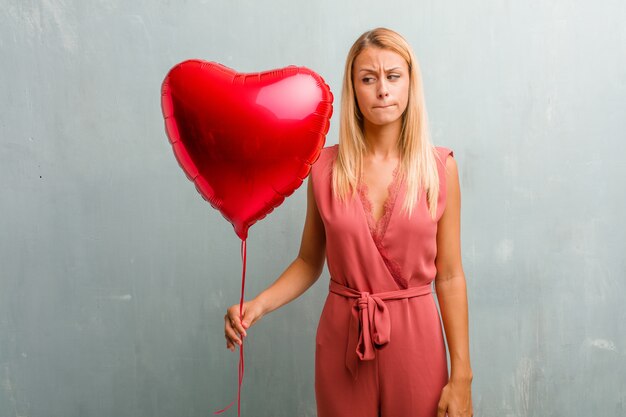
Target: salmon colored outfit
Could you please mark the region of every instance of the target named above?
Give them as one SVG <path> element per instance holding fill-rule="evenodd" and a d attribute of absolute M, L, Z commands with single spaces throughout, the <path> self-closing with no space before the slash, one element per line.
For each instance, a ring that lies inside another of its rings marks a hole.
<path fill-rule="evenodd" d="M 442 389 L 448 381 L 447 356 L 439 314 L 434 299 L 432 283 L 437 273 L 435 268 L 437 223 L 444 211 L 446 200 L 445 160 L 454 153 L 449 148 L 437 147 L 439 159 L 437 163 L 440 187 L 436 219 L 430 218 L 424 190 L 410 220 L 401 211 L 406 191 L 405 181 L 399 179 L 398 166 L 394 171 L 382 217 L 376 222 L 373 217 L 365 183 L 360 180 L 357 198 L 347 199 L 345 204 L 332 196 L 331 171 L 338 150 L 338 144 L 323 149 L 317 162 L 312 166 L 310 178 L 319 212 L 325 226 L 327 263 L 330 274 L 329 292 L 322 311 L 316 335 L 315 372 L 315 387 L 318 417 L 435 417 Z"/>

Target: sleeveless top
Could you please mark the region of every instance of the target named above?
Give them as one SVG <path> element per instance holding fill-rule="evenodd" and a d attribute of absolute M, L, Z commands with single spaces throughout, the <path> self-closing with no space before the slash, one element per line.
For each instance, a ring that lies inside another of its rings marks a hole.
<path fill-rule="evenodd" d="M 453 156 L 453 150 L 443 147 L 437 147 L 437 164 L 440 187 L 435 220 L 431 218 L 426 201 L 426 192 L 422 188 L 419 202 L 415 204 L 413 213 L 410 219 L 401 211 L 406 192 L 405 179 L 400 180 L 397 174 L 399 165 L 394 171 L 382 217 L 378 222 L 374 220 L 367 194 L 367 186 L 361 181 L 357 189 L 357 195 L 343 202 L 333 197 L 331 188 L 333 163 L 336 157 L 339 144 L 321 149 L 319 159 L 312 165 L 310 177 L 317 206 L 325 228 L 327 263 L 331 279 L 346 287 L 371 293 L 391 291 L 430 284 L 436 276 L 435 260 L 437 253 L 436 237 L 438 221 L 442 216 L 446 203 L 446 180 L 445 163 L 448 155 Z"/>

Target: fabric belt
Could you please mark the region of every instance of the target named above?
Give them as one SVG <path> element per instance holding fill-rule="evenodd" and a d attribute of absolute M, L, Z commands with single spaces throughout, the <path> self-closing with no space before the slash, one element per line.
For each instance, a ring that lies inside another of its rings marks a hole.
<path fill-rule="evenodd" d="M 432 294 L 432 287 L 430 283 L 425 285 L 387 292 L 371 293 L 364 291 L 359 291 L 345 286 L 331 279 L 330 282 L 329 291 L 348 298 L 355 298 L 351 311 L 347 348 L 344 362 L 356 381 L 358 374 L 358 360 L 373 360 L 375 356 L 375 349 L 382 349 L 390 342 L 391 330 L 391 320 L 385 301 L 396 300 Z"/>

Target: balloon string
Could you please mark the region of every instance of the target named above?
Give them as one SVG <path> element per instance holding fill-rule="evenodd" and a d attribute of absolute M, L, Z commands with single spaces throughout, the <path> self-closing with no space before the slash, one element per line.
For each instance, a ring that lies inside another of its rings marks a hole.
<path fill-rule="evenodd" d="M 246 260 L 246 240 L 242 239 L 241 251 L 242 263 L 242 282 L 240 304 L 240 322 L 243 321 L 243 312 L 244 294 L 245 282 Z M 239 361 L 237 405 L 238 405 L 238 417 L 240 417 L 240 409 L 241 387 L 243 379 L 244 373 L 244 340 L 242 337 L 242 343 L 240 346 L 240 356 Z M 234 401 L 225 408 L 221 410 L 214 412 L 214 414 L 219 414 L 229 409 L 234 403 Z"/>

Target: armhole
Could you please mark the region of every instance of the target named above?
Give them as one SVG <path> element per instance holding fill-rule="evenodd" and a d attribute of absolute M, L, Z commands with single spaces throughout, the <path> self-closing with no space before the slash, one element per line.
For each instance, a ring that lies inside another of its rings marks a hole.
<path fill-rule="evenodd" d="M 310 170 L 309 179 L 312 183 L 314 188 L 318 176 L 322 174 L 325 168 L 328 163 L 329 152 L 331 152 L 332 147 L 326 147 L 321 149 L 317 159 L 311 166 Z"/>
<path fill-rule="evenodd" d="M 444 147 L 437 147 L 438 152 L 439 156 L 439 161 L 437 161 L 439 180 L 440 187 L 437 205 L 437 210 L 436 221 L 438 222 L 442 216 L 446 206 L 447 196 L 447 173 L 446 169 L 447 159 L 449 155 L 454 157 L 454 153 L 452 149 Z"/>

